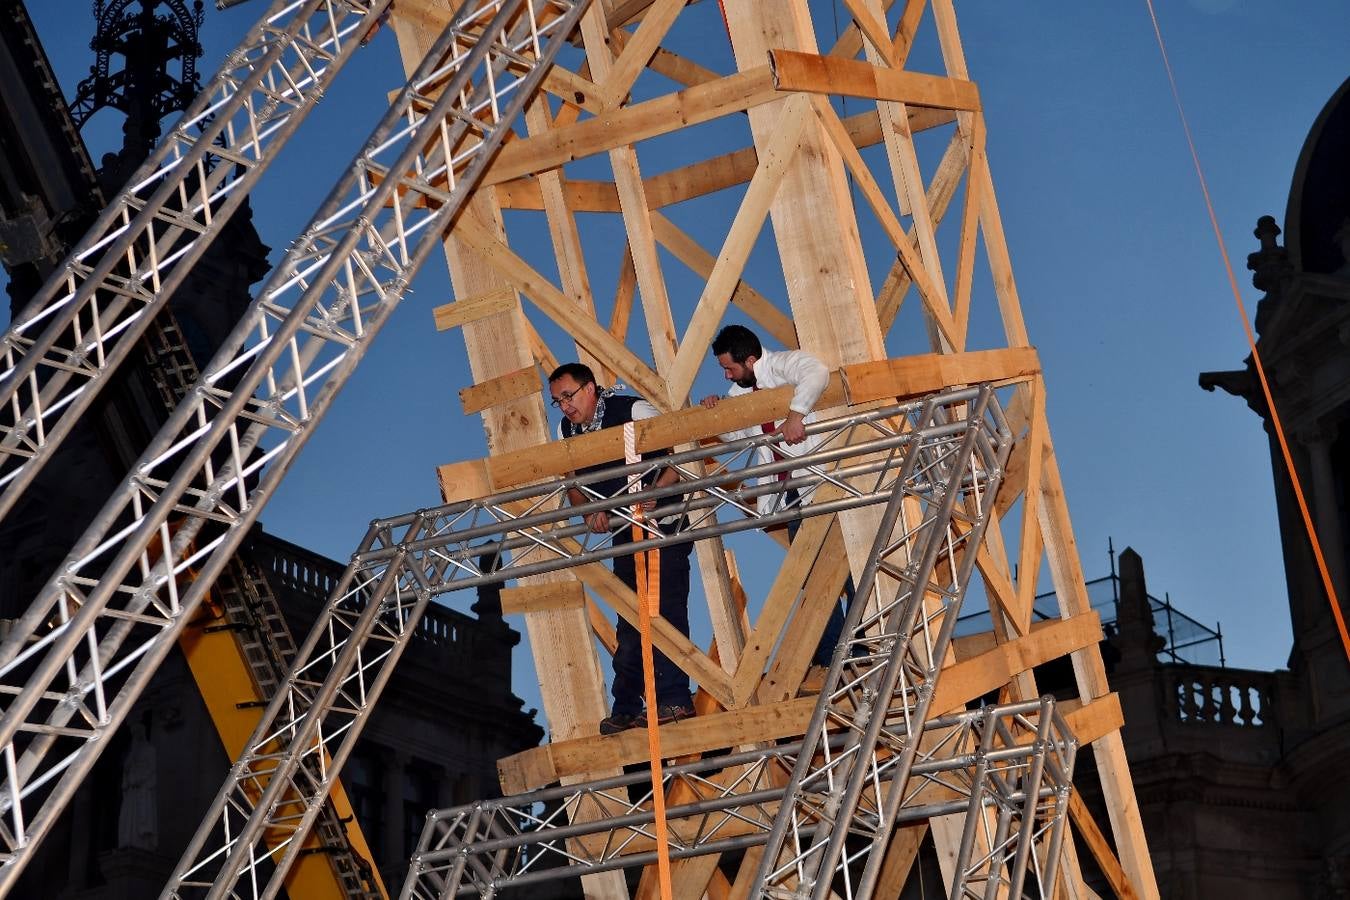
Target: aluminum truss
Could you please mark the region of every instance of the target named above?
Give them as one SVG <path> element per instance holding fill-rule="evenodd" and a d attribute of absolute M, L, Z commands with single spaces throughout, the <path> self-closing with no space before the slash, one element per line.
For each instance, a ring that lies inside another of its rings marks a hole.
<path fill-rule="evenodd" d="M 647 547 L 756 528 L 798 518 L 883 502 L 895 492 L 934 491 L 935 462 L 958 453 L 973 432 L 981 435 L 981 478 L 1002 462 L 988 435 L 1006 448 L 1009 432 L 988 387 L 945 392 L 921 401 L 844 417 L 810 426 L 820 442 L 811 453 L 766 465 L 740 466 L 781 437 L 760 434 L 713 448 L 704 448 L 375 522 L 334 589 L 279 692 L 272 701 L 176 871 L 164 897 L 226 896 L 238 881 L 248 885 L 249 896 L 272 896 L 432 597 L 440 593 L 560 569 Z M 651 518 L 683 511 L 689 523 L 671 534 L 648 527 L 649 538 L 616 549 L 606 535 L 584 544 L 588 530 L 570 522 L 590 511 L 604 509 L 627 525 L 625 508 L 650 499 L 659 502 Z M 755 496 L 787 487 L 817 501 L 762 517 L 756 511 Z M 687 478 L 677 486 L 628 493 L 626 483 L 663 467 L 674 467 Z M 569 508 L 558 501 L 572 487 L 594 499 Z M 803 472 L 785 484 L 775 477 L 787 467 Z M 603 495 L 598 486 L 618 477 L 620 488 Z M 710 475 L 699 470 L 711 454 L 719 458 Z M 765 486 L 748 486 L 747 478 L 765 476 Z M 827 484 L 843 496 L 824 497 Z M 731 520 L 717 520 L 724 509 Z"/>
<path fill-rule="evenodd" d="M 894 819 L 905 789 L 937 683 L 1011 445 L 1010 437 L 970 428 L 957 451 L 945 448 L 907 457 L 901 486 L 922 473 L 924 489 L 895 491 L 887 504 L 845 625 L 804 740 L 807 751 L 799 754 L 750 896 L 827 899 L 838 872 L 847 882 L 852 875 L 844 845 L 852 835 L 864 834 L 869 844 L 856 896 L 870 897 L 880 870 Z M 872 828 L 863 827 L 854 813 L 865 793 L 881 812 Z M 993 393 L 986 388 L 972 404 L 970 415 L 982 420 Z M 880 749 L 895 773 L 883 784 L 875 767 Z M 842 729 L 848 740 L 835 750 L 829 735 Z"/>
<path fill-rule="evenodd" d="M 0 519 L 13 506 L 176 287 L 235 212 L 253 185 L 325 92 L 363 38 L 385 12 L 391 0 L 276 0 L 164 139 L 0 339 Z"/>
<path fill-rule="evenodd" d="M 949 897 L 994 897 L 990 885 L 1019 897 L 1029 866 L 1041 898 L 1053 897 L 1054 865 L 1065 820 L 1076 745 L 1049 697 L 947 716 L 924 723 L 925 748 L 911 766 L 910 782 L 894 819 L 896 825 L 965 811 L 966 822 Z M 400 896 L 406 900 L 425 900 L 474 895 L 489 897 L 504 889 L 656 862 L 650 776 L 637 773 L 430 812 Z M 668 808 L 672 859 L 762 847 L 767 841 L 788 780 L 802 755 L 802 742 L 694 761 L 663 770 L 666 796 L 686 798 Z M 894 777 L 895 757 L 881 753 L 873 762 L 884 782 Z M 864 804 L 857 813 L 860 820 L 876 820 L 877 810 Z M 838 733 L 828 742 L 839 750 L 848 738 Z M 852 900 L 860 895 L 845 885 L 842 895 Z M 823 821 L 807 826 L 815 831 L 830 827 Z"/>
<path fill-rule="evenodd" d="M 260 697 L 272 697 L 293 662 L 296 650 L 294 639 L 264 572 L 245 552 L 239 552 L 229 562 L 212 585 L 213 596 L 220 605 L 224 621 L 222 627 L 231 630 L 240 654 L 256 686 Z M 164 309 L 154 318 L 144 339 L 147 369 L 168 412 L 172 413 L 200 376 L 172 310 Z M 316 822 L 320 845 L 328 861 L 342 896 L 351 900 L 379 900 L 384 896 L 371 862 L 357 854 L 348 837 L 347 827 L 330 801 L 325 803 Z"/>
<path fill-rule="evenodd" d="M 295 456 L 479 181 L 488 163 L 588 5 L 587 0 L 466 0 L 339 183 L 203 374 L 0 647 L 0 694 L 8 698 L 0 724 L 0 752 L 5 778 L 0 795 L 0 895 L 7 891 L 173 643 L 183 623 L 227 562 Z M 196 579 L 181 593 L 177 578 L 196 567 Z M 230 871 L 240 872 L 245 861 L 231 857 Z"/>

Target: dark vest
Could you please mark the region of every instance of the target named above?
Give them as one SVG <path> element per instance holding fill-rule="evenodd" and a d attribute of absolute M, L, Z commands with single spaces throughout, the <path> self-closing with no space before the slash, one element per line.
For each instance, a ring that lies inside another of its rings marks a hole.
<path fill-rule="evenodd" d="M 615 394 L 606 398 L 604 413 L 601 420 L 601 428 L 606 429 L 617 426 L 621 426 L 632 420 L 632 408 L 641 398 L 635 396 Z M 590 487 L 607 495 L 612 495 L 624 487 L 624 478 L 614 478 L 590 484 Z M 602 469 L 622 465 L 624 460 L 620 459 L 579 469 L 577 474 L 585 474 Z M 561 432 L 564 438 L 571 437 L 581 433 L 581 429 L 564 417 L 561 423 Z M 642 454 L 643 459 L 650 459 L 668 455 L 669 450 L 656 450 Z M 650 485 L 655 479 L 654 473 L 644 477 L 644 485 Z M 661 505 L 678 502 L 679 498 L 667 498 Z"/>

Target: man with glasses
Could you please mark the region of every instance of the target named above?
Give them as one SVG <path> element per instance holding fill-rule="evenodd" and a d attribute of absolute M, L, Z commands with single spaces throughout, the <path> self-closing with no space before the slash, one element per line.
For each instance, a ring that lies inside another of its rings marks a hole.
<path fill-rule="evenodd" d="M 591 368 L 579 362 L 560 365 L 547 379 L 551 405 L 563 413 L 558 436 L 565 438 L 656 416 L 659 410 L 643 399 L 598 386 Z M 640 635 L 626 619 L 620 617 L 617 627 L 617 646 L 614 654 L 611 714 L 600 722 L 600 733 L 611 734 L 646 725 Z M 688 637 L 688 600 L 692 543 L 683 543 L 659 548 L 660 614 L 681 633 Z M 663 724 L 695 715 L 687 675 L 658 650 L 654 655 L 658 722 Z M 632 524 L 621 518 L 602 511 L 588 514 L 584 520 L 592 533 L 612 532 L 615 546 L 632 542 Z M 631 589 L 637 590 L 636 567 L 632 554 L 613 558 L 614 574 Z M 588 486 L 603 496 L 613 496 L 624 488 L 624 478 L 615 477 Z M 680 477 L 674 469 L 663 469 L 657 477 L 649 475 L 643 480 L 646 486 L 664 487 L 676 483 Z M 657 522 L 657 527 L 669 534 L 677 530 L 683 516 L 671 516 Z M 568 491 L 569 504 L 580 505 L 593 498 L 574 488 Z M 613 464 L 584 468 L 578 475 Z M 644 454 L 644 458 L 665 455 L 665 451 Z M 671 497 L 664 504 L 680 503 L 680 497 Z M 648 501 L 643 509 L 653 509 L 656 503 Z"/>

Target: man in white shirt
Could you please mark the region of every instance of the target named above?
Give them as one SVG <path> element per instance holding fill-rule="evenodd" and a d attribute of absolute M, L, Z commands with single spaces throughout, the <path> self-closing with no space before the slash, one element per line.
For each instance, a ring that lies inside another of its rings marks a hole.
<path fill-rule="evenodd" d="M 819 445 L 821 437 L 806 435 L 806 426 L 815 420 L 814 407 L 828 384 L 830 371 L 820 360 L 802 350 L 766 351 L 754 331 L 740 325 L 728 325 L 719 332 L 712 344 L 712 352 L 728 381 L 734 382 L 727 395 L 739 396 L 756 390 L 792 386 L 794 390 L 787 417 L 780 422 L 770 422 L 722 435 L 728 441 L 765 433 L 781 433 L 784 439 L 773 447 L 762 447 L 757 450 L 757 463 L 768 463 L 775 459 L 801 455 L 809 452 Z M 813 659 L 817 665 L 828 665 L 844 625 L 844 614 L 837 602 L 825 628 Z M 786 507 L 810 501 L 810 492 L 790 490 L 759 495 L 756 505 L 761 514 L 770 514 Z M 854 591 L 851 576 L 844 587 L 846 602 L 851 602 Z M 703 398 L 701 405 L 711 409 L 721 399 L 715 395 Z M 789 539 L 795 538 L 800 523 L 799 519 L 788 524 Z M 790 478 L 807 474 L 804 470 L 792 470 Z M 767 476 L 760 479 L 761 485 L 779 476 Z"/>
<path fill-rule="evenodd" d="M 829 370 L 817 358 L 802 350 L 766 351 L 754 331 L 740 325 L 728 325 L 719 332 L 712 345 L 712 351 L 726 378 L 733 383 L 727 396 L 738 396 L 757 390 L 792 385 L 794 391 L 786 419 L 722 435 L 725 440 L 734 440 L 763 433 L 781 432 L 784 440 L 774 448 L 764 447 L 757 451 L 759 463 L 770 463 L 778 453 L 778 458 L 801 455 L 815 449 L 821 439 L 806 436 L 805 426 L 815 420 L 813 408 L 829 382 Z M 757 502 L 760 512 L 766 514 L 776 511 L 792 499 L 790 492 L 762 494 Z M 701 400 L 703 407 L 712 408 L 720 398 L 714 395 Z M 794 469 L 791 478 L 807 473 Z"/>

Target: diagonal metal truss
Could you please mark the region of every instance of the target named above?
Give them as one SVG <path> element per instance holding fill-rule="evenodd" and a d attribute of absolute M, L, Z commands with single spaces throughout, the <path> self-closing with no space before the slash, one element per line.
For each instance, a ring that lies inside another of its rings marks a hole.
<path fill-rule="evenodd" d="M 892 823 L 918 750 L 922 723 L 928 719 L 934 691 L 1011 446 L 1011 440 L 973 428 L 964 433 L 960 449 L 927 452 L 908 457 L 902 484 L 920 477 L 925 489 L 893 492 L 882 517 L 871 552 L 822 689 L 821 698 L 803 739 L 808 751 L 799 755 L 750 896 L 829 898 L 836 871 L 849 876 L 844 844 L 859 829 L 853 813 L 865 792 L 882 812 L 873 831 L 857 895 L 870 896 L 883 861 Z M 883 789 L 872 766 L 881 748 L 895 772 Z M 994 395 L 986 388 L 971 405 L 970 416 L 981 420 Z M 835 750 L 829 736 L 842 730 L 848 739 Z"/>
<path fill-rule="evenodd" d="M 318 214 L 263 286 L 255 303 L 42 591 L 0 646 L 0 755 L 4 778 L 0 798 L 0 895 L 7 891 L 177 637 L 178 632 L 243 538 L 293 459 L 477 184 L 489 160 L 536 89 L 590 0 L 468 0 L 457 12 Z M 181 592 L 178 581 L 192 566 L 199 575 Z"/>
<path fill-rule="evenodd" d="M 955 813 L 967 813 L 961 848 L 949 897 L 1021 896 L 1028 871 L 1039 898 L 1050 900 L 1055 880 L 1054 864 L 1065 823 L 1076 745 L 1050 697 L 940 717 L 923 724 L 924 749 L 910 768 L 910 781 L 892 824 L 902 824 Z M 656 861 L 653 803 L 648 773 L 635 773 L 430 812 L 400 896 L 406 900 L 426 900 L 475 895 L 490 897 L 504 889 L 621 868 L 650 865 Z M 803 742 L 702 759 L 663 770 L 665 795 L 686 799 L 667 807 L 672 859 L 764 846 L 784 797 L 784 786 L 803 754 Z M 889 784 L 897 772 L 894 755 L 879 752 L 872 762 L 882 783 Z M 875 830 L 878 809 L 864 802 L 855 813 L 855 828 Z M 850 900 L 865 896 L 845 882 L 838 894 Z M 840 750 L 848 737 L 838 733 L 827 742 Z M 830 828 L 822 819 L 806 826 L 814 832 Z"/>
<path fill-rule="evenodd" d="M 323 94 L 359 44 L 386 11 L 390 0 L 276 0 L 164 139 L 0 339 L 0 518 L 7 514 L 153 318 Z"/>
<path fill-rule="evenodd" d="M 257 688 L 259 698 L 275 696 L 280 681 L 293 663 L 296 650 L 295 641 L 265 574 L 247 551 L 235 554 L 215 581 L 211 592 L 221 608 L 224 626 L 232 631 L 239 651 Z M 170 414 L 183 399 L 200 375 L 171 309 L 164 309 L 154 318 L 144 338 L 146 366 L 159 395 Z M 357 853 L 350 840 L 347 825 L 331 802 L 325 802 L 316 823 L 319 841 L 341 894 L 349 900 L 378 900 L 385 895 L 371 862 Z"/>
<path fill-rule="evenodd" d="M 857 505 L 881 503 L 900 487 L 898 472 L 911 472 L 910 489 L 922 489 L 929 475 L 922 466 L 904 466 L 906 458 L 955 452 L 970 431 L 993 432 L 1007 440 L 1006 426 L 993 404 L 981 418 L 967 415 L 972 402 L 983 402 L 989 388 L 949 391 L 924 400 L 812 425 L 823 442 L 814 452 L 780 464 L 743 469 L 733 466 L 781 437 L 762 434 L 722 446 L 714 474 L 686 481 L 675 490 L 703 495 L 684 503 L 673 501 L 670 487 L 628 493 L 625 485 L 604 496 L 596 485 L 622 475 L 638 478 L 648 466 L 670 466 L 691 472 L 714 451 L 706 448 L 631 466 L 616 467 L 575 478 L 374 522 L 301 648 L 280 692 L 273 699 L 174 874 L 163 897 L 222 897 L 248 886 L 246 896 L 272 896 L 408 642 L 432 596 L 452 590 L 565 568 L 641 547 L 689 540 L 837 510 L 839 506 L 826 499 L 770 516 L 757 516 L 753 497 L 763 489 L 745 485 L 746 476 L 794 465 L 808 473 L 793 480 L 805 492 L 838 482 L 854 492 L 847 500 Z M 606 541 L 587 547 L 566 540 L 573 518 L 590 509 L 618 510 L 649 498 L 659 501 L 653 517 L 686 508 L 692 525 L 673 535 L 663 533 L 617 550 Z M 572 486 L 597 498 L 584 506 L 561 508 L 556 500 Z M 729 511 L 731 521 L 717 521 L 717 510 Z"/>

